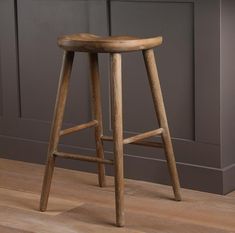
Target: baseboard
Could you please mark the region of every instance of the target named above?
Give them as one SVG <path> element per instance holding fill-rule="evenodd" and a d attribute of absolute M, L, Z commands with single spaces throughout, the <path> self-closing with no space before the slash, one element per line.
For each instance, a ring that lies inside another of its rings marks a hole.
<path fill-rule="evenodd" d="M 226 194 L 234 190 L 235 190 L 235 164 L 233 164 L 228 166 L 224 168 L 223 169 L 223 194 Z"/>
<path fill-rule="evenodd" d="M 235 183 L 226 183 L 227 177 L 231 176 L 235 177 L 235 166 L 227 170 L 185 163 L 177 163 L 181 183 L 181 187 L 185 188 L 202 191 L 219 194 L 225 194 L 234 189 Z M 156 159 L 125 154 L 124 161 L 125 159 L 125 177 L 130 179 L 141 180 L 157 183 L 166 184 L 170 185 L 170 179 L 168 174 L 167 165 L 165 160 Z M 19 138 L 0 136 L 0 153 L 2 158 L 10 159 L 42 164 L 46 162 L 47 143 Z M 96 172 L 97 165 L 85 162 L 61 159 L 57 159 L 57 166 L 77 170 L 92 172 Z M 75 153 L 79 153 L 87 155 L 94 154 L 94 149 L 61 145 L 61 149 Z M 113 167 L 107 164 L 107 175 L 113 175 Z M 112 152 L 106 152 L 106 157 L 112 157 Z M 224 182 L 225 184 L 225 188 L 223 188 Z"/>

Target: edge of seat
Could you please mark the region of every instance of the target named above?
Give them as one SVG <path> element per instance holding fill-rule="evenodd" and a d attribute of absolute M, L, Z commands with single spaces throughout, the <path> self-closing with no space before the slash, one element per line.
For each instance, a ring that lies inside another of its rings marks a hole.
<path fill-rule="evenodd" d="M 162 36 L 153 37 L 149 38 L 141 38 L 125 36 L 102 37 L 96 35 L 83 33 L 84 34 L 75 34 L 62 36 L 58 38 L 58 46 L 68 51 L 72 51 L 100 53 L 104 53 L 127 52 L 131 51 L 144 50 L 153 48 L 162 44 L 163 40 Z"/>

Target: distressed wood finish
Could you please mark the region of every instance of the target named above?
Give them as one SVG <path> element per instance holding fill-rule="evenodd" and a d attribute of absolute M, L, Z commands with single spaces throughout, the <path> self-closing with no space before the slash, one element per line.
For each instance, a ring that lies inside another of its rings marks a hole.
<path fill-rule="evenodd" d="M 96 53 L 108 53 L 136 51 L 139 50 L 152 48 L 158 46 L 162 43 L 162 37 L 156 37 L 143 39 L 141 38 L 129 36 L 119 36 L 101 37 L 93 34 L 81 33 L 82 34 L 66 35 L 58 38 L 58 45 L 64 49 L 71 51 L 87 52 Z"/>
<path fill-rule="evenodd" d="M 150 141 L 140 140 L 142 141 L 138 141 L 132 142 L 129 144 L 140 145 L 150 147 L 160 148 L 164 148 L 164 145 L 165 144 L 161 143 Z M 102 140 L 107 141 L 112 141 L 114 140 L 113 137 L 109 136 L 102 136 Z"/>
<path fill-rule="evenodd" d="M 176 200 L 181 200 L 180 187 L 168 125 L 156 66 L 154 56 L 153 49 L 144 50 L 161 44 L 163 38 L 159 37 L 146 39 L 141 39 L 133 37 L 120 36 L 116 37 L 100 37 L 90 34 L 79 34 L 77 35 L 69 35 L 59 39 L 59 45 L 66 50 L 63 62 L 55 110 L 55 113 L 49 147 L 48 158 L 44 180 L 41 199 L 40 210 L 42 211 L 46 210 L 55 159 L 55 157 L 60 157 L 98 163 L 98 170 L 99 184 L 101 187 L 105 186 L 105 169 L 104 164 L 114 164 L 115 174 L 115 194 L 116 216 L 116 225 L 120 227 L 124 226 L 124 167 L 123 148 L 125 144 L 134 144 L 142 146 L 148 146 L 160 148 L 164 148 L 166 153 L 167 162 L 172 180 L 174 193 Z M 146 132 L 124 139 L 123 134 L 122 78 L 122 64 L 121 53 L 135 50 L 143 50 L 144 57 L 145 61 L 157 117 L 159 122 L 160 128 Z M 89 52 L 90 69 L 91 71 L 92 109 L 93 121 L 67 129 L 61 130 L 64 111 L 68 88 L 69 79 L 71 71 L 73 58 L 75 51 Z M 111 67 L 112 111 L 113 137 L 108 137 L 103 135 L 101 91 L 99 72 L 98 56 L 97 52 L 110 52 Z M 70 134 L 89 127 L 95 127 L 95 132 L 96 150 L 97 156 L 95 157 L 57 151 L 60 136 Z M 114 161 L 105 159 L 104 154 L 103 140 L 113 141 L 114 145 Z M 163 143 L 144 141 L 144 139 L 158 135 L 161 135 Z M 74 50 L 71 52 L 67 51 Z"/>
<path fill-rule="evenodd" d="M 161 128 L 154 130 L 139 134 L 135 136 L 124 139 L 123 143 L 125 144 L 129 144 L 132 143 L 137 142 L 144 139 L 158 135 L 161 135 L 163 131 L 163 129 Z"/>
<path fill-rule="evenodd" d="M 104 159 L 104 155 L 103 140 L 102 142 L 101 137 L 103 134 L 102 111 L 101 98 L 101 89 L 99 73 L 98 56 L 98 54 L 92 53 L 89 54 L 90 62 L 91 77 L 92 95 L 92 106 L 93 118 L 95 118 L 96 119 L 98 123 L 96 127 L 95 128 L 96 151 L 99 158 L 103 160 Z M 100 187 L 104 187 L 105 185 L 105 169 L 104 164 L 99 163 L 98 166 L 98 171 L 99 183 Z"/>
<path fill-rule="evenodd" d="M 57 96 L 54 113 L 54 121 L 53 119 L 51 134 L 49 142 L 48 152 L 48 156 L 43 183 L 40 204 L 40 209 L 41 211 L 45 211 L 47 207 L 48 200 L 50 189 L 53 172 L 54 167 L 55 163 L 55 158 L 53 154 L 54 152 L 57 148 L 59 141 L 59 137 L 61 129 L 63 118 L 66 101 L 68 92 L 69 81 L 70 79 L 73 61 L 74 56 L 74 52 L 69 52 L 65 51 L 64 54 L 60 76 L 59 86 L 58 87 Z"/>
<path fill-rule="evenodd" d="M 113 124 L 114 128 L 113 130 L 114 146 L 115 168 L 115 189 L 116 211 L 116 222 L 117 226 L 124 226 L 124 182 L 123 159 L 123 129 L 122 106 L 122 87 L 121 64 L 121 54 L 115 53 L 111 55 L 111 77 L 113 85 L 112 84 L 113 100 Z"/>
<path fill-rule="evenodd" d="M 165 150 L 167 162 L 170 174 L 172 181 L 173 188 L 176 200 L 181 201 L 180 186 L 176 164 L 170 134 L 163 100 L 158 73 L 154 55 L 154 51 L 151 49 L 143 51 L 144 58 L 147 71 L 151 90 L 153 98 L 154 105 L 156 113 L 156 115 L 158 119 L 160 127 L 164 129 L 162 134 L 162 138 L 163 142 L 165 145 Z"/>
<path fill-rule="evenodd" d="M 83 161 L 92 162 L 96 162 L 100 164 L 113 164 L 113 161 L 111 160 L 109 160 L 97 157 L 81 155 L 77 154 L 72 154 L 70 153 L 60 152 L 57 151 L 53 153 L 53 155 L 59 157 L 69 159 L 79 160 Z"/>
<path fill-rule="evenodd" d="M 68 135 L 69 134 L 85 129 L 95 126 L 96 126 L 98 125 L 98 121 L 97 120 L 93 120 L 87 123 L 85 123 L 81 125 L 76 126 L 63 130 L 60 131 L 60 136 Z"/>

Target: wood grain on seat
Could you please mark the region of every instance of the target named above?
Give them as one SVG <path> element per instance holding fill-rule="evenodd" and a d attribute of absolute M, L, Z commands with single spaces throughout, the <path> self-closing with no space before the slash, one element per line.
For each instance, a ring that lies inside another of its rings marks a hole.
<path fill-rule="evenodd" d="M 145 38 L 141 38 L 130 36 L 115 36 L 103 37 L 91 34 L 85 33 L 75 34 L 62 36 L 58 38 L 58 45 L 62 48 L 68 51 L 93 52 L 91 53 L 105 53 L 120 52 L 124 52 L 149 49 L 158 46 L 162 43 L 162 37 Z"/>

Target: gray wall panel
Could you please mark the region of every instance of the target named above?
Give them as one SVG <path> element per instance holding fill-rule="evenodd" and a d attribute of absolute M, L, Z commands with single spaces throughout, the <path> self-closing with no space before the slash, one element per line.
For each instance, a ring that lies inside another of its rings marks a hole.
<path fill-rule="evenodd" d="M 2 85 L 0 97 L 2 101 L 2 109 L 5 118 L 11 119 L 19 115 L 18 94 L 18 83 L 17 60 L 17 45 L 16 32 L 15 9 L 14 0 L 2 0 L 0 3 L 0 32 L 1 30 L 0 39 L 0 72 L 1 85 Z M 6 125 L 6 121 L 5 123 L 2 125 Z"/>
<path fill-rule="evenodd" d="M 199 142 L 220 145 L 220 71 L 220 4 L 221 0 L 196 0 L 195 3 L 195 71 L 195 121 L 196 125 L 195 130 L 196 140 Z"/>
<path fill-rule="evenodd" d="M 51 119 L 58 80 L 62 56 L 62 50 L 57 47 L 56 41 L 58 36 L 65 34 L 80 32 L 88 32 L 88 1 L 77 1 L 69 0 L 65 1 L 59 0 L 54 1 L 42 0 L 21 0 L 18 5 L 19 44 L 20 64 L 20 83 L 22 118 L 29 118 L 46 121 Z M 68 100 L 68 107 L 66 111 L 65 121 L 71 123 L 83 122 L 88 120 L 89 116 L 89 93 L 87 73 L 88 68 L 87 64 L 87 60 L 85 55 L 76 56 L 71 85 L 71 91 Z"/>
<path fill-rule="evenodd" d="M 162 85 L 169 122 L 173 137 L 192 140 L 194 139 L 194 48 L 193 40 L 194 12 L 193 3 L 161 2 L 130 1 L 125 2 L 121 1 L 111 1 L 111 31 L 113 35 L 118 34 L 135 35 L 145 37 L 162 35 L 164 39 L 163 45 L 156 49 L 157 60 L 159 68 L 159 74 Z M 123 61 L 124 108 L 125 130 L 128 131 L 139 132 L 156 127 L 156 122 L 145 69 L 143 60 L 141 53 L 125 55 Z"/>

